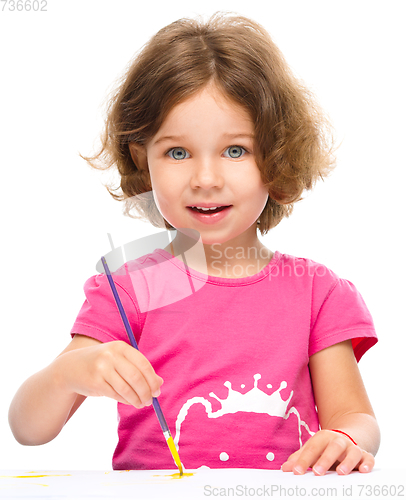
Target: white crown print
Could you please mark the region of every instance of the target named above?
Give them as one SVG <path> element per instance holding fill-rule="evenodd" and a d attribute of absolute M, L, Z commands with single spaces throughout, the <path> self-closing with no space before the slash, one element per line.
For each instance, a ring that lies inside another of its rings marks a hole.
<path fill-rule="evenodd" d="M 215 418 L 227 414 L 242 412 L 246 412 L 263 413 L 272 416 L 284 417 L 286 413 L 287 407 L 293 395 L 292 390 L 288 399 L 284 401 L 279 392 L 287 387 L 286 381 L 281 382 L 279 389 L 269 395 L 258 389 L 258 381 L 261 377 L 260 373 L 254 376 L 254 387 L 249 391 L 244 394 L 232 389 L 231 383 L 227 380 L 224 384 L 229 390 L 227 398 L 223 400 L 219 398 L 212 392 L 208 395 L 218 400 L 221 404 L 221 409 L 209 415 L 209 418 Z"/>
<path fill-rule="evenodd" d="M 228 395 L 226 399 L 221 399 L 212 392 L 209 395 L 221 403 L 221 408 L 213 413 L 211 402 L 202 397 L 194 397 L 190 399 L 184 404 L 179 412 L 176 422 L 176 426 L 175 445 L 179 444 L 181 426 L 186 417 L 191 406 L 201 403 L 205 408 L 208 418 L 217 418 L 227 414 L 233 414 L 239 412 L 248 412 L 264 414 L 274 417 L 278 417 L 287 419 L 292 412 L 298 417 L 299 437 L 299 441 L 301 446 L 301 426 L 304 425 L 310 434 L 314 434 L 308 427 L 305 422 L 301 421 L 300 416 L 296 408 L 292 407 L 287 412 L 287 408 L 293 395 L 293 390 L 287 400 L 283 400 L 279 392 L 287 387 L 287 381 L 282 381 L 278 389 L 271 394 L 267 394 L 258 388 L 258 380 L 262 378 L 260 374 L 254 374 L 254 387 L 249 391 L 244 394 L 232 389 L 231 383 L 227 380 L 224 384 L 228 389 Z M 271 389 L 271 383 L 266 386 Z"/>

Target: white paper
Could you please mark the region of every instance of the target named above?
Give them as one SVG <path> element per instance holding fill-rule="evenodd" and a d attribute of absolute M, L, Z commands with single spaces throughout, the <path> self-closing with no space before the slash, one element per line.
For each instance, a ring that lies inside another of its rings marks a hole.
<path fill-rule="evenodd" d="M 317 477 L 310 471 L 301 477 L 279 471 L 244 469 L 215 469 L 201 468 L 195 471 L 185 471 L 194 475 L 181 477 L 175 470 L 115 471 L 0 471 L 0 498 L 63 498 L 84 499 L 95 498 L 106 499 L 131 498 L 139 500 L 148 499 L 186 499 L 193 500 L 203 498 L 282 498 L 323 497 L 340 499 L 362 498 L 405 497 L 404 470 L 376 470 L 366 474 L 354 472 L 347 476 L 340 476 L 333 472 L 328 472 L 325 476 Z"/>

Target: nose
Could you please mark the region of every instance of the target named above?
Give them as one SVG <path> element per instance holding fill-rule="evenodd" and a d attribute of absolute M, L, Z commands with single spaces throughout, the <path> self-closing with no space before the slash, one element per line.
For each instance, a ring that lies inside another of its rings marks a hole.
<path fill-rule="evenodd" d="M 192 188 L 195 189 L 199 188 L 207 190 L 213 188 L 222 188 L 224 185 L 224 175 L 222 169 L 221 161 L 216 160 L 210 157 L 206 157 L 202 158 L 196 158 L 193 163 L 190 183 Z"/>

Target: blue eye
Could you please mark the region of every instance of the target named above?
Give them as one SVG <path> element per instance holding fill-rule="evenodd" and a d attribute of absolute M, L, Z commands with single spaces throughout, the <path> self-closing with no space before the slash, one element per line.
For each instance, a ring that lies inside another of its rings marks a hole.
<path fill-rule="evenodd" d="M 176 147 L 169 150 L 167 153 L 172 159 L 178 160 L 182 160 L 190 157 L 189 156 L 189 155 L 185 149 L 180 147 Z"/>
<path fill-rule="evenodd" d="M 242 157 L 246 151 L 245 150 L 243 147 L 237 146 L 232 146 L 228 148 L 227 148 L 225 152 L 225 156 L 229 158 L 234 158 L 234 159 Z"/>

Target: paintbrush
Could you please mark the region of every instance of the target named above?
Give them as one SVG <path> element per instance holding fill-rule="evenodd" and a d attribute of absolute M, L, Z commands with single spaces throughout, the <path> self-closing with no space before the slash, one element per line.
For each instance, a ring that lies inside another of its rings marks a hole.
<path fill-rule="evenodd" d="M 175 463 L 179 470 L 181 477 L 183 474 L 183 468 L 175 445 L 161 408 L 157 398 L 153 396 L 152 403 L 165 438 Z M 120 314 L 129 339 L 131 344 L 135 349 L 139 350 L 138 346 L 133 333 L 116 288 L 106 261 L 102 256 L 101 260 L 106 273 L 116 304 Z"/>

